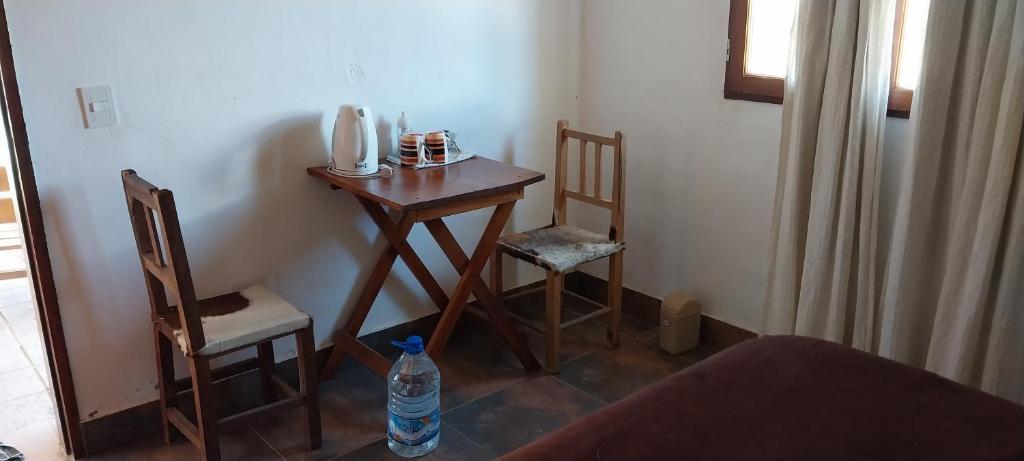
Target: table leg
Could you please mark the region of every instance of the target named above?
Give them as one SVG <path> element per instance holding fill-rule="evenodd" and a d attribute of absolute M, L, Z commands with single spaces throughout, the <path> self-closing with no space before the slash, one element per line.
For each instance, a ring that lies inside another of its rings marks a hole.
<path fill-rule="evenodd" d="M 490 290 L 479 275 L 474 275 L 472 283 L 472 292 L 480 302 L 489 316 L 494 326 L 504 338 L 506 342 L 527 370 L 533 370 L 540 367 L 535 357 L 498 302 L 495 293 Z M 461 274 L 465 273 L 470 260 L 442 219 L 438 218 L 424 223 L 436 241 L 457 271 Z"/>
<path fill-rule="evenodd" d="M 471 257 L 465 266 L 447 307 L 442 314 L 441 318 L 431 337 L 426 349 L 427 353 L 435 359 L 440 356 L 474 286 L 484 265 L 496 246 L 497 240 L 513 209 L 515 201 L 499 204 L 492 215 Z"/>
<path fill-rule="evenodd" d="M 381 230 L 390 243 L 392 248 L 396 249 L 399 255 L 413 274 L 424 288 L 438 308 L 442 310 L 448 305 L 449 299 L 444 291 L 406 240 L 410 232 L 402 232 L 393 222 L 381 205 L 367 199 L 357 197 L 359 201 L 375 223 Z"/>
<path fill-rule="evenodd" d="M 335 347 L 320 372 L 320 379 L 324 380 L 332 378 L 336 369 L 344 360 L 346 353 L 344 346 L 346 342 L 344 336 L 356 337 L 384 283 L 399 253 L 389 236 L 389 244 L 377 262 L 356 302 L 352 313 L 343 328 L 335 333 L 333 339 Z M 404 240 L 408 236 L 415 221 L 414 214 L 406 213 L 401 216 L 398 223 L 395 227 L 393 238 Z"/>

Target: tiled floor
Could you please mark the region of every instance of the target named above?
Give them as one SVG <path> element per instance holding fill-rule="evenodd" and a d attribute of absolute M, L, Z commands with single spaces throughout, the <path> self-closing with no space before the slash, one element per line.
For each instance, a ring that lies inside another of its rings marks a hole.
<path fill-rule="evenodd" d="M 443 424 L 439 448 L 424 459 L 481 460 L 497 457 L 590 413 L 715 352 L 707 346 L 684 356 L 671 356 L 656 348 L 656 326 L 631 317 L 626 317 L 622 345 L 615 351 L 603 346 L 604 329 L 602 320 L 588 321 L 570 328 L 564 335 L 561 374 L 525 373 L 489 327 L 467 314 L 453 336 L 441 362 Z M 386 387 L 383 380 L 361 367 L 344 371 L 332 380 L 321 384 L 324 444 L 318 451 L 306 452 L 298 411 L 277 413 L 249 425 L 234 427 L 221 435 L 224 459 L 255 460 L 367 460 L 400 459 L 390 453 L 384 440 Z M 104 461 L 127 460 L 174 460 L 197 459 L 197 452 L 184 441 L 165 448 L 156 437 L 91 458 Z M 590 308 L 568 296 L 566 317 L 571 318 Z M 531 305 L 521 309 L 521 316 L 541 318 L 543 306 Z M 531 348 L 542 358 L 543 337 L 529 334 Z"/>
<path fill-rule="evenodd" d="M 0 280 L 0 441 L 18 448 L 32 460 L 55 460 L 61 458 L 48 374 L 39 325 L 26 278 Z"/>

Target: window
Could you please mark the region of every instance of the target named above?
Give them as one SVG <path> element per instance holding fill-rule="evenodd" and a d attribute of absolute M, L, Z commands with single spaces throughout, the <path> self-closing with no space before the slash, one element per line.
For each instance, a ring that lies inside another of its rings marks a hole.
<path fill-rule="evenodd" d="M 731 0 L 729 27 L 730 44 L 726 69 L 725 98 L 775 103 L 782 103 L 784 91 L 784 80 L 788 64 L 791 28 L 795 18 L 798 0 Z M 890 116 L 908 117 L 913 93 L 919 78 L 929 0 L 897 0 L 897 10 L 895 23 L 889 112 Z"/>

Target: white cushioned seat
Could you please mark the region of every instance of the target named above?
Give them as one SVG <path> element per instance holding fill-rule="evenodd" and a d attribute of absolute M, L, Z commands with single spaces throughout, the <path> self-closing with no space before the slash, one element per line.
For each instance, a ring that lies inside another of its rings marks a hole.
<path fill-rule="evenodd" d="M 201 320 L 207 345 L 195 353 L 199 355 L 214 355 L 238 347 L 254 344 L 266 339 L 304 328 L 311 324 L 311 317 L 261 285 L 254 285 L 238 292 L 249 302 L 247 306 L 235 311 L 221 315 L 202 316 Z M 174 334 L 181 349 L 188 353 L 185 335 L 181 329 L 176 329 Z"/>
<path fill-rule="evenodd" d="M 502 250 L 511 255 L 558 273 L 568 273 L 580 264 L 600 259 L 621 251 L 625 248 L 625 242 L 615 242 L 603 235 L 568 225 L 561 225 L 512 234 L 499 238 L 498 243 Z"/>

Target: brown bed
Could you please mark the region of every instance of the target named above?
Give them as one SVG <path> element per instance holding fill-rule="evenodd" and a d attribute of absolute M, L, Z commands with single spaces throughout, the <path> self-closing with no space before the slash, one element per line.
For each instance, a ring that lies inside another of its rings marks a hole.
<path fill-rule="evenodd" d="M 1024 407 L 961 385 L 931 373 L 825 341 L 801 337 L 773 336 L 744 342 L 684 370 L 602 410 L 501 458 L 505 460 L 648 460 L 671 459 L 702 460 L 828 460 L 843 459 L 958 460 L 1024 460 Z"/>

